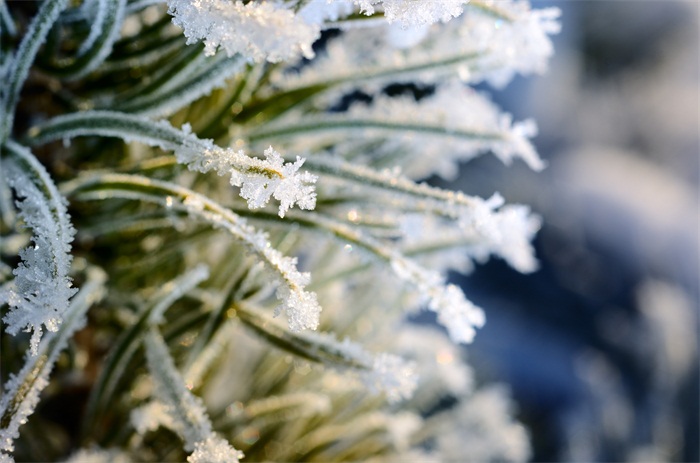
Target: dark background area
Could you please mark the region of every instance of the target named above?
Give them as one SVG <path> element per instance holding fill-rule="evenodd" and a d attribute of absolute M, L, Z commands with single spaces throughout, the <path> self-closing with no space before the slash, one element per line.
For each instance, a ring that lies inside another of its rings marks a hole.
<path fill-rule="evenodd" d="M 519 417 L 529 426 L 534 448 L 533 461 L 699 461 L 698 293 L 698 123 L 699 2 L 641 1 L 533 2 L 536 8 L 554 5 L 562 9 L 563 32 L 555 38 L 556 53 L 546 76 L 518 78 L 502 91 L 482 87 L 517 120 L 535 116 L 541 131 L 534 143 L 549 166 L 543 173 L 531 172 L 521 162 L 505 168 L 494 157 L 482 157 L 465 165 L 454 188 L 486 197 L 499 190 L 508 202 L 529 204 L 544 220 L 535 244 L 541 270 L 529 275 L 520 275 L 500 260 L 492 260 L 467 276 L 452 275 L 472 301 L 487 309 L 487 325 L 466 352 L 484 381 L 507 382 L 519 407 Z"/>

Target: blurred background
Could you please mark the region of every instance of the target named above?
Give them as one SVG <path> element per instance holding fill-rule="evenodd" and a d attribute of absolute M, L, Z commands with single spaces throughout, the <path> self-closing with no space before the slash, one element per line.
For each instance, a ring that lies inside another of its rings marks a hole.
<path fill-rule="evenodd" d="M 562 9 L 563 32 L 555 38 L 556 53 L 546 76 L 515 80 L 503 91 L 482 87 L 517 120 L 534 116 L 541 130 L 534 144 L 550 166 L 542 173 L 532 172 L 521 163 L 505 169 L 494 157 L 484 156 L 464 166 L 455 188 L 486 197 L 499 190 L 508 202 L 529 204 L 544 220 L 535 245 L 542 264 L 538 272 L 523 276 L 495 259 L 467 277 L 453 275 L 471 300 L 487 309 L 488 323 L 466 354 L 485 380 L 507 382 L 519 407 L 519 417 L 529 426 L 534 447 L 533 461 L 699 461 L 698 289 L 699 233 L 698 227 L 699 127 L 699 3 L 695 1 L 533 1 L 534 7 L 556 6 Z"/>

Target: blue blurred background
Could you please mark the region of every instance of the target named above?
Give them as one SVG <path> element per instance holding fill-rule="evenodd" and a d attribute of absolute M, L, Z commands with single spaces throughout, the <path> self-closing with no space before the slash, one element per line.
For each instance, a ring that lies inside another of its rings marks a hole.
<path fill-rule="evenodd" d="M 509 383 L 519 408 L 519 416 L 530 427 L 534 448 L 533 461 L 699 461 L 699 380 L 698 376 L 699 280 L 698 182 L 699 172 L 698 61 L 700 53 L 698 32 L 699 4 L 695 1 L 586 1 L 533 2 L 535 7 L 556 6 L 562 9 L 563 32 L 555 38 L 556 53 L 547 76 L 517 79 L 502 91 L 484 87 L 517 120 L 535 116 L 541 131 L 534 144 L 550 166 L 542 173 L 531 172 L 521 162 L 505 169 L 494 157 L 482 157 L 464 166 L 456 188 L 486 197 L 499 190 L 508 202 L 529 204 L 544 220 L 535 243 L 542 267 L 535 273 L 522 276 L 500 261 L 492 261 L 466 277 L 453 274 L 471 300 L 487 309 L 488 323 L 466 354 L 485 380 Z"/>

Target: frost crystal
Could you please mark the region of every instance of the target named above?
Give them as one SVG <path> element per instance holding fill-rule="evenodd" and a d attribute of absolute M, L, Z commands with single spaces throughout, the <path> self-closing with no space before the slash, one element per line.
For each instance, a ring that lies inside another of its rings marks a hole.
<path fill-rule="evenodd" d="M 371 391 L 382 391 L 386 393 L 389 402 L 397 402 L 401 400 L 409 399 L 413 394 L 417 385 L 417 376 L 415 370 L 415 364 L 406 361 L 398 356 L 386 353 L 380 353 L 374 357 L 371 371 L 367 374 L 363 375 L 363 381 Z"/>
<path fill-rule="evenodd" d="M 243 453 L 233 448 L 228 442 L 221 438 L 216 436 L 212 436 L 205 440 L 196 443 L 194 452 L 187 458 L 187 463 L 236 463 L 244 457 Z"/>
<path fill-rule="evenodd" d="M 354 342 L 347 338 L 340 342 L 332 335 L 325 333 L 310 333 L 304 337 L 312 343 L 340 357 L 342 361 L 333 366 L 341 371 L 351 371 L 357 374 L 360 380 L 367 389 L 374 394 L 383 393 L 391 404 L 412 398 L 418 383 L 418 376 L 415 363 L 393 354 L 385 353 L 372 354 L 366 350 L 359 344 Z"/>
<path fill-rule="evenodd" d="M 454 0 L 437 0 L 433 2 L 414 0 L 394 0 L 384 2 L 387 15 L 392 14 L 396 21 L 393 25 L 405 28 L 417 37 L 410 40 L 395 40 L 394 31 L 381 27 L 346 30 L 342 36 L 328 45 L 328 56 L 317 59 L 301 71 L 301 80 L 278 80 L 283 87 L 307 85 L 337 79 L 346 79 L 354 84 L 370 80 L 376 83 L 396 81 L 398 73 L 407 81 L 416 79 L 434 83 L 438 77 L 448 75 L 469 83 L 475 83 L 487 80 L 498 87 L 507 84 L 515 74 L 525 75 L 544 72 L 554 49 L 549 36 L 559 31 L 559 10 L 555 8 L 531 9 L 528 2 L 503 0 L 465 3 Z M 368 13 L 374 11 L 375 0 L 359 0 L 358 4 Z M 463 8 L 463 13 L 446 24 L 430 24 L 455 14 Z M 391 50 L 393 43 L 403 48 L 408 44 L 419 44 L 408 50 Z"/>
<path fill-rule="evenodd" d="M 286 212 L 297 203 L 300 208 L 310 210 L 315 208 L 316 194 L 313 184 L 317 181 L 317 177 L 307 172 L 297 172 L 305 160 L 297 156 L 295 163 L 285 163 L 281 155 L 270 146 L 264 152 L 265 160 L 247 156 L 242 150 L 224 149 L 218 147 L 210 140 L 201 140 L 189 135 L 181 146 L 175 148 L 175 153 L 179 162 L 187 165 L 190 170 L 204 173 L 214 170 L 220 175 L 230 175 L 230 185 L 241 187 L 241 196 L 246 199 L 249 207 L 255 209 L 265 206 L 271 197 L 280 201 L 279 216 L 284 217 Z"/>
<path fill-rule="evenodd" d="M 354 8 L 353 4 L 351 0 L 310 0 L 303 5 L 298 14 L 306 23 L 313 24 L 322 24 L 327 21 L 337 21 L 353 12 Z"/>
<path fill-rule="evenodd" d="M 451 339 L 458 343 L 471 343 L 476 333 L 475 329 L 483 326 L 485 322 L 483 310 L 466 299 L 461 289 L 452 284 L 445 284 L 444 280 L 439 273 L 425 269 L 400 255 L 396 254 L 391 262 L 394 272 L 401 278 L 415 285 L 430 310 L 437 313 L 438 322 L 446 328 Z"/>
<path fill-rule="evenodd" d="M 217 0 L 168 0 L 169 12 L 173 17 L 173 23 L 181 27 L 190 44 L 201 40 L 205 42 L 205 55 L 213 55 L 218 47 L 222 47 L 229 57 L 239 53 L 253 61 L 264 61 L 276 62 L 293 59 L 301 55 L 307 58 L 313 58 L 312 44 L 319 37 L 320 31 L 318 27 L 298 20 L 292 11 L 275 2 L 252 2 Z"/>
<path fill-rule="evenodd" d="M 38 162 L 30 162 L 33 157 L 29 152 L 22 149 L 18 153 L 35 168 L 36 180 L 30 176 L 11 159 L 3 163 L 7 180 L 20 199 L 17 204 L 26 227 L 33 230 L 32 240 L 34 244 L 19 252 L 22 261 L 14 271 L 14 288 L 0 291 L 0 304 L 7 303 L 11 308 L 2 320 L 7 324 L 6 331 L 13 335 L 21 330 L 32 331 L 31 350 L 35 356 L 42 333 L 42 326 L 53 333 L 57 331 L 70 300 L 77 290 L 71 287 L 71 278 L 68 276 L 72 259 L 70 253 L 74 230 L 70 223 L 64 200 L 56 189 L 48 174 Z M 36 181 L 40 182 L 47 193 L 41 191 Z"/>
<path fill-rule="evenodd" d="M 383 3 L 385 15 L 389 23 L 397 22 L 403 27 L 410 27 L 433 24 L 440 21 L 445 22 L 462 14 L 463 10 L 463 5 L 469 0 L 384 0 Z"/>
<path fill-rule="evenodd" d="M 417 102 L 412 98 L 400 98 L 378 97 L 371 106 L 357 105 L 350 109 L 350 116 L 356 118 L 369 117 L 373 120 L 382 120 L 400 124 L 416 124 L 420 126 L 432 126 L 444 128 L 444 133 L 408 129 L 396 134 L 393 139 L 418 154 L 407 166 L 406 174 L 412 177 L 423 177 L 436 172 L 446 178 L 454 178 L 457 171 L 457 162 L 468 160 L 490 150 L 505 164 L 509 164 L 516 156 L 522 159 L 534 170 L 542 170 L 545 165 L 527 139 L 537 134 L 533 120 L 513 124 L 511 115 L 503 113 L 485 96 L 459 83 L 452 83 L 439 88 L 434 95 Z M 367 129 L 368 135 L 373 129 Z"/>
<path fill-rule="evenodd" d="M 139 434 L 144 434 L 149 431 L 153 431 L 162 426 L 175 431 L 181 431 L 174 422 L 173 418 L 168 412 L 168 407 L 163 403 L 157 400 L 154 400 L 131 411 L 130 418 L 131 424 Z"/>

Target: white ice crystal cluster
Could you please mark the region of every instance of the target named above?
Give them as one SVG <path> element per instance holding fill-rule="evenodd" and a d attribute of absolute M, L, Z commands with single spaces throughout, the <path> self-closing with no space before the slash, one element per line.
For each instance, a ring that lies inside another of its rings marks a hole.
<path fill-rule="evenodd" d="M 459 162 L 467 161 L 483 153 L 491 152 L 508 165 L 516 158 L 522 159 L 528 166 L 538 171 L 546 166 L 529 141 L 536 133 L 536 124 L 531 120 L 513 123 L 511 115 L 503 112 L 482 94 L 459 83 L 454 82 L 438 88 L 435 94 L 417 101 L 412 97 L 391 97 L 378 95 L 369 103 L 355 103 L 346 113 L 303 117 L 295 112 L 268 125 L 254 129 L 248 136 L 255 138 L 277 137 L 288 139 L 291 147 L 298 150 L 308 148 L 315 138 L 321 144 L 342 134 L 353 133 L 361 140 L 375 139 L 388 145 L 387 151 L 402 150 L 405 156 L 410 156 L 410 162 L 404 161 L 403 173 L 412 178 L 423 178 L 435 173 L 451 180 L 455 178 Z"/>
<path fill-rule="evenodd" d="M 223 149 L 217 146 L 210 140 L 200 140 L 190 136 L 184 140 L 183 144 L 175 148 L 175 153 L 179 162 L 187 165 L 189 169 L 205 173 L 213 170 L 220 175 L 230 175 L 230 184 L 241 188 L 241 196 L 246 199 L 251 210 L 266 206 L 271 196 L 280 201 L 279 216 L 284 217 L 286 212 L 296 204 L 302 209 L 315 209 L 316 195 L 313 185 L 318 177 L 307 172 L 297 172 L 305 160 L 297 156 L 295 163 L 285 163 L 280 153 L 270 146 L 264 152 L 265 159 L 250 157 L 241 150 L 237 151 L 231 148 Z"/>
<path fill-rule="evenodd" d="M 463 6 L 469 0 L 355 0 L 360 7 L 361 12 L 367 15 L 371 15 L 375 13 L 375 6 L 379 5 L 389 23 L 397 23 L 404 27 L 422 26 L 433 24 L 440 21 L 445 22 L 462 14 L 463 10 Z"/>
<path fill-rule="evenodd" d="M 406 81 L 433 82 L 440 77 L 457 77 L 463 82 L 472 84 L 486 81 L 498 87 L 504 86 L 517 74 L 526 75 L 543 73 L 553 52 L 550 36 L 559 32 L 560 26 L 558 22 L 559 10 L 555 8 L 533 9 L 527 1 L 473 0 L 463 5 L 464 13 L 444 24 L 411 27 L 402 31 L 391 25 L 374 24 L 373 28 L 348 28 L 342 36 L 328 44 L 327 52 L 302 69 L 296 80 L 287 75 L 279 77 L 279 84 L 287 88 L 307 86 L 329 81 L 340 81 L 357 86 L 373 84 L 371 88 L 400 80 Z M 433 2 L 423 2 L 407 16 L 416 21 L 434 5 L 444 8 L 455 2 L 437 0 Z M 400 4 L 419 3 L 412 1 L 405 1 Z"/>
<path fill-rule="evenodd" d="M 313 44 L 320 36 L 321 26 L 328 21 L 337 21 L 350 14 L 358 6 L 361 13 L 371 16 L 380 10 L 388 23 L 398 23 L 403 29 L 448 21 L 463 14 L 463 5 L 469 0 L 315 0 L 308 2 L 297 12 L 282 1 L 244 2 L 240 0 L 168 0 L 169 14 L 173 16 L 173 23 L 181 27 L 189 43 L 204 41 L 206 55 L 213 55 L 220 47 L 229 57 L 239 53 L 252 61 L 263 61 L 276 62 L 285 61 L 302 56 L 309 59 L 314 57 Z"/>
<path fill-rule="evenodd" d="M 482 309 L 476 306 L 465 297 L 461 289 L 453 284 L 445 284 L 444 278 L 437 272 L 425 269 L 397 254 L 391 262 L 393 270 L 403 279 L 410 282 L 415 286 L 430 310 L 436 312 L 438 321 L 447 329 L 451 339 L 457 343 L 471 343 L 476 333 L 476 328 L 482 327 L 485 322 L 485 317 Z"/>
<path fill-rule="evenodd" d="M 293 11 L 288 9 L 280 2 L 252 2 L 217 0 L 168 0 L 169 12 L 173 17 L 173 22 L 182 28 L 189 44 L 202 40 L 205 45 L 205 54 L 213 55 L 220 46 L 230 57 L 239 53 L 254 61 L 280 62 L 301 56 L 313 58 L 312 44 L 319 36 L 319 28 L 297 19 Z"/>

